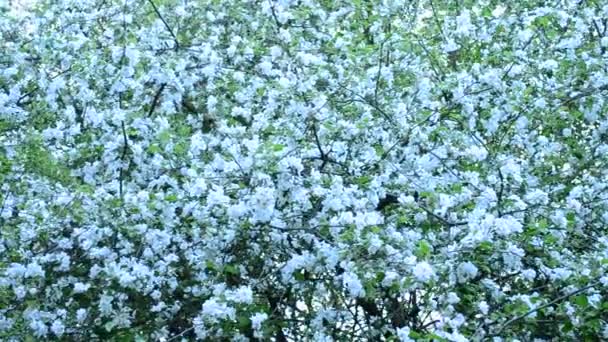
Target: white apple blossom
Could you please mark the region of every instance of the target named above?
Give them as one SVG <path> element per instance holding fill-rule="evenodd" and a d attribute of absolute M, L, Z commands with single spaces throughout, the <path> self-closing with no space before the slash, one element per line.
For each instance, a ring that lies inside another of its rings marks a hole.
<path fill-rule="evenodd" d="M 361 341 L 366 340 L 595 340 L 604 333 L 604 324 L 588 317 L 603 317 L 602 290 L 606 285 L 608 130 L 605 19 L 608 7 L 597 2 L 539 1 L 488 2 L 368 1 L 273 0 L 269 1 L 60 0 L 14 9 L 15 1 L 0 5 L 0 324 L 0 339 L 189 340 Z"/>
<path fill-rule="evenodd" d="M 478 273 L 478 269 L 473 263 L 469 262 L 464 262 L 458 266 L 458 271 L 457 269 L 459 279 L 463 281 L 465 281 L 476 277 Z"/>
<path fill-rule="evenodd" d="M 409 337 L 410 333 L 410 329 L 407 327 L 402 327 L 397 329 L 397 335 L 399 339 L 400 342 L 412 342 L 416 340 L 412 339 Z"/>
<path fill-rule="evenodd" d="M 348 291 L 349 294 L 353 297 L 362 297 L 365 295 L 365 291 L 361 282 L 357 275 L 351 273 L 347 273 L 343 275 L 342 280 L 344 286 Z"/>
<path fill-rule="evenodd" d="M 427 282 L 431 280 L 435 275 L 435 273 L 432 267 L 429 263 L 423 261 L 416 264 L 413 270 L 413 274 L 416 279 L 421 282 Z"/>

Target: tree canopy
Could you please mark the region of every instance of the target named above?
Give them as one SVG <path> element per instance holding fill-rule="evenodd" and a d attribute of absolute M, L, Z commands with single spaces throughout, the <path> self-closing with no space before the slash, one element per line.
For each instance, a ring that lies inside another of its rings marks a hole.
<path fill-rule="evenodd" d="M 23 17 L 0 10 L 0 339 L 10 341 L 58 340 L 159 341 L 201 340 L 348 341 L 595 341 L 608 338 L 608 15 L 606 1 L 539 0 L 503 1 L 487 0 L 56 0 L 36 2 Z"/>

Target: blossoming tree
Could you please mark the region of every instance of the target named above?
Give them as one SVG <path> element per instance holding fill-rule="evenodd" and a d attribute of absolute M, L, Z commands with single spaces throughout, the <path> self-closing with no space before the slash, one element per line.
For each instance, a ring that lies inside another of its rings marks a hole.
<path fill-rule="evenodd" d="M 0 15 L 0 340 L 197 340 L 432 341 L 597 340 L 608 337 L 608 204 L 608 4 L 604 1 L 577 1 L 411 0 L 60 0 L 38 2 L 26 16 Z"/>

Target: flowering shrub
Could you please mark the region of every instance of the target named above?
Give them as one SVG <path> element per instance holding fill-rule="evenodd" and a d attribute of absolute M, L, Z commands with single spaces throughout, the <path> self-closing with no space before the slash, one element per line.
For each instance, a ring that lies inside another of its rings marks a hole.
<path fill-rule="evenodd" d="M 20 18 L 3 12 L 0 23 L 0 340 L 308 340 L 465 341 L 600 340 L 608 337 L 608 228 L 608 5 L 602 1 L 442 1 L 352 0 L 62 0 L 39 3 Z"/>

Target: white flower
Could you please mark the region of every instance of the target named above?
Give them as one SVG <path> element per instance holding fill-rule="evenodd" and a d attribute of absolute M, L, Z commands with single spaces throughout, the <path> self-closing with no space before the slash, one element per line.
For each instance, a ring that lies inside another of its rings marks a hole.
<path fill-rule="evenodd" d="M 545 109 L 547 105 L 547 101 L 543 98 L 542 97 L 535 100 L 534 105 L 535 107 L 541 109 Z"/>
<path fill-rule="evenodd" d="M 193 182 L 189 188 L 190 197 L 191 196 L 200 196 L 207 189 L 207 185 L 205 179 L 201 177 L 199 178 L 198 178 Z"/>
<path fill-rule="evenodd" d="M 368 250 L 369 253 L 372 254 L 376 253 L 384 244 L 382 240 L 375 234 L 373 234 L 371 238 L 370 238 Z"/>
<path fill-rule="evenodd" d="M 540 64 L 540 66 L 541 68 L 547 70 L 553 71 L 557 69 L 559 65 L 555 60 L 549 59 L 544 61 Z"/>
<path fill-rule="evenodd" d="M 246 214 L 249 210 L 248 206 L 243 202 L 238 203 L 230 206 L 227 211 L 228 216 L 233 219 L 238 219 Z"/>
<path fill-rule="evenodd" d="M 549 276 L 552 280 L 556 281 L 557 280 L 565 280 L 569 278 L 572 274 L 573 273 L 572 271 L 562 267 L 558 267 L 556 268 L 551 270 Z"/>
<path fill-rule="evenodd" d="M 267 222 L 271 220 L 273 216 L 274 212 L 275 200 L 275 190 L 271 188 L 267 187 L 261 187 L 256 189 L 252 199 L 251 207 L 253 214 L 252 218 L 254 222 Z"/>
<path fill-rule="evenodd" d="M 399 203 L 404 205 L 407 206 L 411 205 L 415 203 L 415 199 L 413 196 L 401 194 L 398 198 Z"/>
<path fill-rule="evenodd" d="M 129 63 L 132 65 L 136 64 L 139 60 L 140 55 L 138 50 L 133 48 L 132 46 L 128 46 L 123 50 L 124 52 L 124 56 L 129 59 Z"/>
<path fill-rule="evenodd" d="M 343 284 L 344 286 L 352 297 L 365 297 L 365 291 L 362 284 L 357 275 L 350 272 L 343 274 Z"/>
<path fill-rule="evenodd" d="M 450 341 L 459 342 L 466 342 L 470 341 L 463 335 L 456 331 L 446 336 Z"/>
<path fill-rule="evenodd" d="M 25 287 L 23 286 L 16 286 L 18 287 L 14 287 L 13 291 L 17 299 L 21 300 L 22 299 L 26 296 L 27 292 Z"/>
<path fill-rule="evenodd" d="M 434 271 L 432 267 L 429 263 L 422 261 L 424 262 L 420 262 L 414 267 L 413 272 L 413 274 L 418 281 L 423 282 L 427 282 L 431 280 L 435 275 Z"/>
<path fill-rule="evenodd" d="M 465 262 L 461 264 L 460 264 L 457 270 L 457 272 L 458 276 L 461 281 L 465 281 L 469 279 L 471 279 L 477 276 L 478 270 L 478 269 L 473 263 L 469 262 Z"/>
<path fill-rule="evenodd" d="M 417 89 L 418 87 L 418 95 L 421 100 L 426 100 L 430 97 L 430 93 L 433 87 L 432 88 L 432 83 L 430 79 L 426 77 L 422 77 L 418 82 Z"/>
<path fill-rule="evenodd" d="M 274 60 L 281 56 L 282 52 L 282 51 L 281 47 L 275 45 L 270 48 L 270 54 L 273 60 Z"/>
<path fill-rule="evenodd" d="M 566 38 L 559 42 L 556 46 L 556 48 L 563 49 L 575 49 L 579 47 L 582 42 L 582 41 L 581 37 L 568 37 L 570 38 Z"/>
<path fill-rule="evenodd" d="M 59 337 L 63 335 L 65 331 L 65 327 L 63 323 L 59 320 L 55 320 L 52 324 L 51 326 L 51 330 L 53 333 L 54 334 Z"/>
<path fill-rule="evenodd" d="M 112 305 L 113 297 L 106 295 L 102 295 L 99 301 L 99 311 L 100 311 L 102 315 L 106 316 L 112 313 Z"/>
<path fill-rule="evenodd" d="M 393 271 L 388 271 L 386 272 L 381 284 L 386 287 L 390 286 L 393 282 L 399 278 L 399 274 Z"/>
<path fill-rule="evenodd" d="M 48 328 L 46 324 L 40 320 L 39 319 L 35 319 L 30 322 L 29 326 L 33 331 L 35 336 L 38 337 L 43 337 L 47 335 L 48 333 Z"/>
<path fill-rule="evenodd" d="M 10 318 L 5 317 L 4 315 L 0 315 L 0 331 L 6 331 L 10 329 L 14 324 L 14 320 Z"/>
<path fill-rule="evenodd" d="M 255 330 L 260 330 L 262 327 L 262 323 L 268 319 L 268 315 L 265 313 L 260 313 L 258 312 L 251 316 L 251 320 L 252 328 Z"/>
<path fill-rule="evenodd" d="M 526 194 L 524 198 L 528 203 L 533 204 L 547 204 L 549 200 L 547 193 L 539 189 L 534 189 Z"/>
<path fill-rule="evenodd" d="M 448 53 L 453 52 L 459 49 L 459 45 L 452 39 L 448 39 L 446 43 L 443 46 L 443 48 L 444 52 Z"/>
<path fill-rule="evenodd" d="M 76 319 L 78 323 L 83 323 L 86 318 L 87 314 L 87 310 L 83 308 L 81 308 L 76 311 Z"/>
<path fill-rule="evenodd" d="M 524 230 L 522 224 L 512 217 L 503 217 L 495 219 L 494 224 L 496 228 L 496 232 L 500 235 L 506 236 L 515 233 L 520 233 Z"/>
<path fill-rule="evenodd" d="M 510 243 L 507 248 L 502 254 L 503 261 L 507 270 L 515 270 L 521 268 L 521 259 L 525 254 L 524 250 L 511 243 Z"/>
<path fill-rule="evenodd" d="M 481 301 L 478 305 L 478 307 L 481 313 L 485 315 L 487 314 L 489 310 L 489 306 L 486 301 Z"/>
<path fill-rule="evenodd" d="M 290 42 L 291 39 L 291 35 L 288 30 L 281 28 L 279 31 L 279 37 L 282 41 L 287 43 Z"/>
<path fill-rule="evenodd" d="M 251 304 L 253 301 L 253 293 L 250 287 L 246 286 L 242 286 L 237 289 L 238 290 L 228 292 L 226 297 L 230 300 L 239 303 Z"/>
<path fill-rule="evenodd" d="M 517 37 L 520 42 L 525 44 L 526 43 L 531 39 L 534 34 L 534 32 L 528 29 L 524 29 L 526 30 L 522 30 L 517 33 Z"/>
<path fill-rule="evenodd" d="M 456 304 L 460 302 L 460 299 L 456 293 L 452 292 L 451 292 L 449 293 L 448 294 L 446 300 L 449 304 Z"/>
<path fill-rule="evenodd" d="M 26 272 L 27 268 L 23 265 L 18 263 L 11 263 L 10 266 L 5 269 L 5 273 L 8 277 L 15 278 L 20 278 L 24 276 Z"/>
<path fill-rule="evenodd" d="M 5 68 L 3 73 L 5 78 L 8 78 L 18 73 L 18 69 L 15 67 L 7 67 L 9 68 Z"/>
<path fill-rule="evenodd" d="M 458 35 L 468 36 L 471 33 L 469 32 L 475 28 L 472 24 L 470 16 L 470 12 L 468 10 L 464 10 L 460 15 L 456 17 L 456 22 L 457 28 L 455 32 Z"/>
<path fill-rule="evenodd" d="M 400 327 L 402 328 L 397 328 L 397 335 L 399 339 L 400 342 L 413 342 L 416 340 L 414 340 L 409 337 L 410 332 L 410 328 L 408 327 Z"/>
<path fill-rule="evenodd" d="M 521 181 L 521 167 L 518 163 L 516 159 L 512 158 L 511 159 L 507 159 L 505 163 L 501 166 L 501 171 L 505 177 L 509 176 L 513 177 L 516 181 Z"/>
<path fill-rule="evenodd" d="M 488 153 L 485 148 L 475 145 L 471 145 L 468 150 L 467 152 L 469 156 L 473 159 L 477 161 L 481 161 L 485 160 L 488 154 Z"/>
<path fill-rule="evenodd" d="M 281 270 L 283 279 L 286 280 L 291 280 L 292 274 L 297 270 L 311 266 L 315 262 L 315 257 L 307 251 L 300 255 L 293 255 L 292 257 L 285 265 Z"/>
<path fill-rule="evenodd" d="M 536 271 L 535 271 L 532 269 L 526 269 L 522 271 L 522 277 L 530 281 L 534 280 L 534 279 L 536 276 Z"/>
<path fill-rule="evenodd" d="M 39 277 L 43 277 L 46 275 L 45 274 L 42 268 L 38 263 L 34 262 L 29 264 L 28 264 L 24 274 L 24 277 L 29 278 Z"/>
<path fill-rule="evenodd" d="M 90 284 L 80 283 L 82 282 L 78 282 L 74 284 L 74 293 L 81 293 L 85 292 L 90 288 Z"/>
<path fill-rule="evenodd" d="M 258 68 L 263 75 L 271 75 L 272 73 L 273 67 L 272 63 L 268 61 L 265 61 L 258 64 Z"/>
<path fill-rule="evenodd" d="M 230 198 L 224 194 L 224 189 L 220 187 L 214 185 L 214 189 L 208 194 L 207 198 L 207 202 L 209 206 L 222 205 L 228 204 L 230 202 Z"/>
<path fill-rule="evenodd" d="M 491 12 L 492 16 L 496 17 L 500 17 L 501 16 L 505 13 L 506 7 L 502 6 L 503 5 L 499 5 Z"/>
<path fill-rule="evenodd" d="M 237 46 L 233 45 L 230 45 L 226 50 L 226 52 L 229 57 L 233 57 L 235 54 L 237 50 Z"/>
<path fill-rule="evenodd" d="M 598 308 L 600 301 L 601 303 L 602 297 L 600 294 L 596 293 L 588 296 L 587 295 L 587 299 L 589 303 L 589 304 L 595 308 Z"/>
<path fill-rule="evenodd" d="M 228 318 L 233 319 L 235 316 L 236 312 L 234 308 L 230 307 L 224 303 L 219 303 L 215 298 L 211 298 L 204 303 L 202 307 L 202 314 L 210 317 L 216 319 L 224 319 Z"/>
<path fill-rule="evenodd" d="M 126 287 L 127 287 L 133 284 L 137 279 L 137 278 L 128 271 L 124 270 L 120 270 L 118 274 L 118 280 L 121 286 Z"/>

